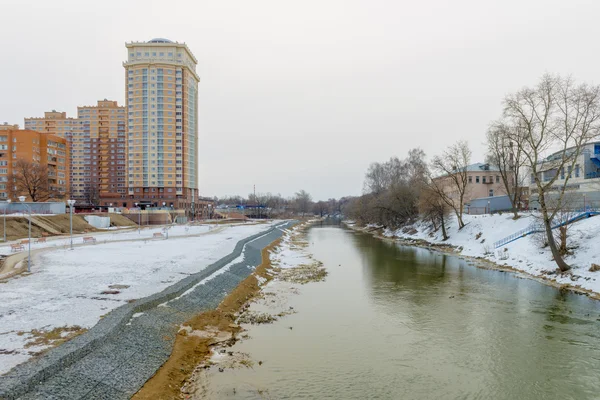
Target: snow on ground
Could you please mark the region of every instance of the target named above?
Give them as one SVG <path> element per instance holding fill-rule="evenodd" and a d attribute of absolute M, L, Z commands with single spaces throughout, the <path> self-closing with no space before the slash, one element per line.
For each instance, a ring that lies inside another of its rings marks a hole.
<path fill-rule="evenodd" d="M 266 224 L 250 224 L 227 227 L 223 230 L 196 237 L 101 244 L 78 247 L 71 251 L 63 248 L 37 254 L 33 260 L 32 274 L 14 278 L 0 285 L 0 373 L 5 373 L 13 367 L 31 357 L 31 352 L 43 350 L 44 346 L 25 347 L 34 339 L 31 331 L 35 329 L 46 332 L 58 327 L 80 326 L 88 329 L 95 325 L 101 316 L 133 299 L 141 298 L 160 291 L 188 275 L 195 273 L 231 252 L 239 240 L 268 229 L 277 222 Z M 207 231 L 208 227 L 190 227 L 189 234 L 197 233 L 194 229 Z M 137 232 L 124 234 L 137 236 Z"/>
<path fill-rule="evenodd" d="M 282 268 L 294 268 L 303 265 L 310 264 L 315 261 L 312 260 L 309 254 L 296 244 L 293 243 L 294 239 L 299 233 L 300 225 L 298 225 L 288 230 L 284 230 L 284 234 L 282 237 L 280 244 L 271 254 L 271 261 L 273 265 Z"/>
<path fill-rule="evenodd" d="M 574 254 L 565 258 L 566 262 L 572 266 L 571 274 L 557 275 L 548 275 L 546 271 L 553 271 L 557 269 L 549 248 L 542 248 L 536 235 L 530 235 L 495 249 L 493 243 L 538 222 L 537 214 L 525 213 L 517 220 L 512 220 L 512 214 L 506 213 L 501 215 L 463 215 L 465 227 L 458 232 L 454 217 L 448 231 L 449 239 L 443 243 L 440 231 L 431 234 L 427 224 L 421 222 L 412 226 L 393 231 L 386 231 L 384 235 L 412 239 L 421 239 L 433 243 L 442 243 L 462 247 L 461 254 L 472 257 L 482 257 L 498 264 L 512 267 L 532 275 L 552 279 L 561 284 L 569 284 L 600 293 L 600 272 L 589 272 L 592 263 L 600 264 L 600 246 L 596 245 L 595 238 L 600 237 L 600 215 L 571 224 L 568 231 L 568 246 L 577 247 L 573 250 Z"/>
<path fill-rule="evenodd" d="M 138 229 L 125 231 L 115 230 L 108 230 L 101 232 L 96 232 L 83 235 L 74 235 L 73 240 L 74 245 L 83 243 L 83 237 L 96 237 L 97 243 L 101 243 L 115 241 L 144 239 L 152 239 L 154 233 L 164 233 L 164 227 L 149 227 L 147 228 L 142 228 L 138 234 Z M 216 229 L 219 225 L 176 225 L 169 228 L 168 233 L 170 237 L 195 235 L 207 232 L 212 229 Z M 32 250 L 50 247 L 64 247 L 69 245 L 70 241 L 70 236 L 56 238 L 48 237 L 45 243 L 35 243 L 35 239 L 32 240 L 31 246 Z M 0 255 L 6 255 L 11 254 L 10 245 L 0 245 Z"/>

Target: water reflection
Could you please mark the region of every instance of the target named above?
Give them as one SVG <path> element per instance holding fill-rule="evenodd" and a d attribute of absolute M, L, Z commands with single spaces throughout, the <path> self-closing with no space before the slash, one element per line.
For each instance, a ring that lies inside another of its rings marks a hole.
<path fill-rule="evenodd" d="M 236 345 L 238 349 L 266 362 L 261 368 L 212 375 L 217 388 L 211 398 L 227 398 L 232 388 L 250 384 L 268 388 L 269 398 L 402 399 L 598 399 L 600 384 L 597 371 L 600 367 L 599 321 L 600 309 L 597 302 L 506 273 L 475 268 L 471 263 L 456 257 L 398 245 L 334 226 L 326 221 L 310 231 L 309 238 L 311 252 L 330 270 L 326 282 L 302 287 L 302 295 L 293 298 L 294 306 L 301 311 L 273 325 L 255 327 L 250 330 L 251 339 Z M 257 391 L 238 392 L 236 399 L 258 399 Z"/>

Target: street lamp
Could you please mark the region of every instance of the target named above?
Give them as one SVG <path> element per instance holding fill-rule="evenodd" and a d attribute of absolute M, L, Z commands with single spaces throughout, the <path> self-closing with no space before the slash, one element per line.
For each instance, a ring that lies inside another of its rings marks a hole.
<path fill-rule="evenodd" d="M 66 201 L 69 206 L 70 210 L 70 249 L 73 250 L 73 228 L 72 224 L 73 210 L 74 205 L 76 202 L 76 200 L 70 199 Z"/>
<path fill-rule="evenodd" d="M 586 208 L 586 195 L 584 192 L 583 197 L 583 210 L 584 212 L 587 211 Z"/>
<path fill-rule="evenodd" d="M 28 254 L 27 271 L 31 273 L 31 209 L 28 205 L 24 203 L 27 197 L 23 196 L 19 196 L 18 198 L 20 202 L 24 204 L 27 207 L 29 215 L 28 234 Z"/>
<path fill-rule="evenodd" d="M 11 199 L 7 199 L 6 201 L 6 205 L 4 209 L 4 242 L 6 242 L 6 214 L 7 210 L 10 205 L 11 201 Z"/>
<path fill-rule="evenodd" d="M 166 239 L 168 239 L 168 235 L 169 221 L 169 214 L 167 210 L 166 215 L 166 224 L 165 229 L 166 235 Z M 166 202 L 162 202 L 163 208 L 166 208 Z"/>
<path fill-rule="evenodd" d="M 138 204 L 139 203 L 134 203 L 136 207 L 137 209 L 138 207 L 138 234 L 141 234 L 141 209 L 139 209 Z"/>

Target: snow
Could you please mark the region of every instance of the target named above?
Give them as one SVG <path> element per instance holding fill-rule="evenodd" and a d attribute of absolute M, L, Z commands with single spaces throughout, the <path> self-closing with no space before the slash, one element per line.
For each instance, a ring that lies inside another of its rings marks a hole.
<path fill-rule="evenodd" d="M 273 265 L 279 268 L 294 268 L 303 265 L 311 264 L 315 260 L 312 260 L 310 254 L 301 250 L 298 246 L 293 243 L 293 236 L 296 236 L 300 227 L 298 225 L 289 230 L 283 230 L 284 234 L 282 237 L 280 244 L 275 250 L 271 252 L 271 261 Z"/>
<path fill-rule="evenodd" d="M 431 234 L 427 224 L 420 222 L 408 227 L 393 231 L 385 231 L 385 236 L 409 239 L 419 239 L 438 244 L 442 243 L 460 247 L 462 256 L 481 257 L 498 264 L 508 266 L 531 275 L 554 280 L 560 284 L 567 284 L 587 290 L 600 293 L 600 272 L 589 272 L 592 263 L 600 264 L 600 246 L 595 245 L 595 240 L 600 234 L 600 216 L 588 218 L 570 225 L 568 232 L 568 247 L 578 247 L 573 250 L 574 254 L 566 257 L 565 261 L 572 267 L 570 273 L 562 275 L 548 275 L 547 271 L 554 271 L 557 267 L 553 259 L 549 248 L 542 248 L 535 235 L 530 235 L 495 249 L 493 243 L 529 226 L 539 220 L 539 215 L 528 213 L 522 214 L 521 218 L 514 220 L 509 212 L 501 215 L 463 215 L 465 226 L 462 230 L 458 229 L 454 217 L 448 229 L 449 240 L 442 242 L 441 231 Z M 411 232 L 409 228 L 414 228 L 416 232 Z"/>
<path fill-rule="evenodd" d="M 166 235 L 163 227 L 153 227 L 151 228 L 142 228 L 139 233 L 137 229 L 125 231 L 106 230 L 101 232 L 89 233 L 82 235 L 73 235 L 73 244 L 82 244 L 82 236 L 89 237 L 95 237 L 98 243 L 133 240 L 153 239 L 153 233 L 162 233 Z M 208 232 L 213 229 L 218 229 L 218 227 L 213 225 L 177 225 L 169 228 L 168 233 L 169 237 L 176 237 L 196 235 Z M 32 239 L 31 246 L 32 250 L 43 248 L 54 247 L 58 248 L 70 245 L 70 237 L 66 236 L 56 238 L 47 237 L 46 243 L 35 243 L 35 239 Z M 10 244 L 0 245 L 0 255 L 7 255 L 11 254 Z"/>
<path fill-rule="evenodd" d="M 36 329 L 47 331 L 57 327 L 78 325 L 84 328 L 92 328 L 103 315 L 133 299 L 141 298 L 160 291 L 189 275 L 197 272 L 231 252 L 239 240 L 269 229 L 276 221 L 266 224 L 249 224 L 233 226 L 195 237 L 180 237 L 209 231 L 207 226 L 190 226 L 187 233 L 184 226 L 171 229 L 170 237 L 180 236 L 176 239 L 125 242 L 103 241 L 114 236 L 121 240 L 128 238 L 139 238 L 137 231 L 97 235 L 99 244 L 75 247 L 73 251 L 59 247 L 50 251 L 34 254 L 32 265 L 32 274 L 16 277 L 0 285 L 0 374 L 31 357 L 30 351 L 38 351 L 44 348 L 25 348 L 26 343 L 32 339 L 30 331 Z M 142 236 L 149 238 L 161 229 L 142 230 Z M 119 291 L 115 294 L 101 293 L 104 291 Z"/>

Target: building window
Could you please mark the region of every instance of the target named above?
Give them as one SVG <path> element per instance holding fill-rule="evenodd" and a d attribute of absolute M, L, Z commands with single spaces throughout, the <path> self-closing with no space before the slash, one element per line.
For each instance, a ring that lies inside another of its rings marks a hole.
<path fill-rule="evenodd" d="M 486 183 L 486 176 L 483 176 L 482 179 L 482 183 Z"/>
<path fill-rule="evenodd" d="M 480 177 L 478 176 L 474 177 L 477 179 L 475 180 L 477 184 L 478 183 L 480 182 Z"/>
<path fill-rule="evenodd" d="M 565 178 L 565 171 L 563 166 L 560 171 L 560 179 L 564 180 Z"/>
<path fill-rule="evenodd" d="M 496 176 L 496 183 L 499 183 L 500 182 L 500 178 L 497 174 Z"/>
<path fill-rule="evenodd" d="M 472 182 L 472 176 L 468 176 L 468 183 L 471 184 Z"/>
<path fill-rule="evenodd" d="M 580 175 L 580 167 L 578 163 L 576 166 L 575 164 L 575 177 L 579 177 Z"/>
<path fill-rule="evenodd" d="M 493 189 L 490 189 L 489 192 L 489 197 L 493 197 L 494 196 L 494 192 Z"/>

